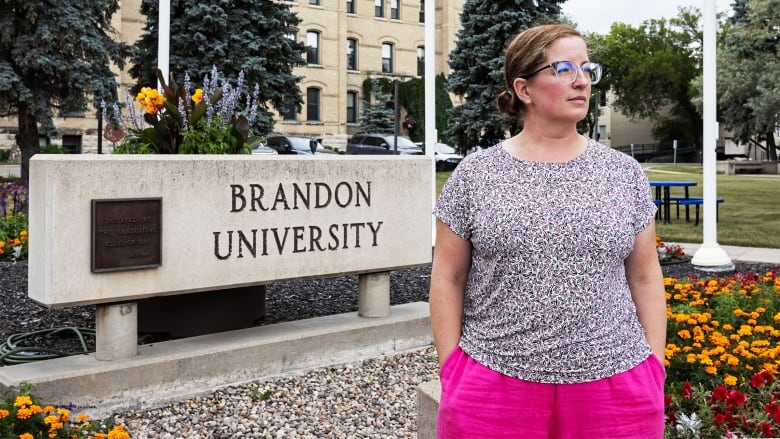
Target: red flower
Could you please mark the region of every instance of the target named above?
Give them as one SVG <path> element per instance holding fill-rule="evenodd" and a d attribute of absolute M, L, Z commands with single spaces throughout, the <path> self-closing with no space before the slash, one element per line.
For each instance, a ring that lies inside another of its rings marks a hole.
<path fill-rule="evenodd" d="M 673 401 L 672 397 L 667 395 L 664 395 L 664 406 L 667 407 L 671 406 L 671 405 Z"/>
<path fill-rule="evenodd" d="M 743 405 L 747 402 L 747 398 L 745 394 L 738 390 L 733 390 L 728 393 L 727 404 L 730 405 Z"/>
<path fill-rule="evenodd" d="M 774 436 L 772 426 L 769 422 L 765 421 L 761 423 L 761 426 L 762 436 L 765 437 L 769 438 Z"/>
<path fill-rule="evenodd" d="M 764 408 L 765 412 L 769 414 L 773 418 L 776 423 L 780 423 L 780 404 L 774 403 L 774 395 L 770 397 L 770 401 Z"/>
<path fill-rule="evenodd" d="M 686 399 L 692 399 L 693 396 L 692 389 L 690 382 L 686 381 L 683 385 L 681 396 Z"/>
<path fill-rule="evenodd" d="M 711 399 L 711 403 L 714 403 L 716 401 L 726 401 L 727 395 L 728 397 L 728 392 L 727 388 L 723 385 L 721 384 L 716 387 L 713 391 Z"/>
<path fill-rule="evenodd" d="M 764 378 L 762 374 L 755 374 L 750 377 L 750 385 L 756 388 L 762 387 L 761 386 L 765 383 Z"/>

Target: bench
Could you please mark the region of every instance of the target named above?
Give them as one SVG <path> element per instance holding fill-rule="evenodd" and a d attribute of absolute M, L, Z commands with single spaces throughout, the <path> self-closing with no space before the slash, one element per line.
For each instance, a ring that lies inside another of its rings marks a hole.
<path fill-rule="evenodd" d="M 695 225 L 697 226 L 699 223 L 699 217 L 700 207 L 703 203 L 703 198 L 690 198 L 684 199 L 676 200 L 678 208 L 678 218 L 679 216 L 679 206 L 681 205 L 686 207 L 686 222 L 690 222 L 688 207 L 691 206 L 695 206 Z M 724 202 L 724 199 L 718 198 L 716 201 L 716 222 L 718 218 L 718 205 Z"/>

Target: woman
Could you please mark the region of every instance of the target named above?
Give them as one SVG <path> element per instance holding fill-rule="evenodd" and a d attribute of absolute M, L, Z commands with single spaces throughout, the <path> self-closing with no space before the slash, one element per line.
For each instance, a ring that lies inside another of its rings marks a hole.
<path fill-rule="evenodd" d="M 579 135 L 575 125 L 587 115 L 591 86 L 601 78 L 601 66 L 590 61 L 582 35 L 564 25 L 542 25 L 519 33 L 507 48 L 504 75 L 507 90 L 497 98 L 498 109 L 505 115 L 522 118 L 525 126 L 519 134 L 463 160 L 446 184 L 433 212 L 438 217 L 430 296 L 430 318 L 441 369 L 442 394 L 438 418 L 438 438 L 663 438 L 663 361 L 666 326 L 665 291 L 655 246 L 654 206 L 644 172 L 633 158 Z"/>

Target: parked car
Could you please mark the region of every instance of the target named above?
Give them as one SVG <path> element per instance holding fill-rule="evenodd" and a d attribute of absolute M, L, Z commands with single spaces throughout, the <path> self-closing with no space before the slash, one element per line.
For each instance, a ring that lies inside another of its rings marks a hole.
<path fill-rule="evenodd" d="M 396 137 L 392 134 L 364 134 L 362 133 L 353 135 L 348 142 L 346 150 L 346 154 L 362 154 L 385 155 L 396 154 L 395 147 Z M 416 145 L 410 139 L 399 136 L 397 138 L 397 154 L 402 155 L 423 155 L 422 149 Z"/>
<path fill-rule="evenodd" d="M 327 149 L 317 140 L 309 137 L 300 136 L 276 135 L 267 137 L 266 142 L 266 146 L 272 148 L 279 154 L 307 155 L 318 154 L 334 154 L 336 153 Z"/>
<path fill-rule="evenodd" d="M 435 154 L 436 171 L 445 171 L 454 169 L 460 162 L 463 158 L 463 155 L 459 154 L 453 147 L 444 143 L 437 143 L 435 149 Z M 425 151 L 424 144 L 423 142 L 417 142 L 416 144 Z"/>
<path fill-rule="evenodd" d="M 252 149 L 252 155 L 278 155 L 277 151 L 273 149 L 268 147 L 261 142 L 261 138 L 257 137 L 251 137 L 247 140 L 249 144 Z"/>

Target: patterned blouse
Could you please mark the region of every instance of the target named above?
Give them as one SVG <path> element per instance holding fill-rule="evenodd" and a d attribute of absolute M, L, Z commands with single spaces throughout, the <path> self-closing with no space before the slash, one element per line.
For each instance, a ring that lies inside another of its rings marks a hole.
<path fill-rule="evenodd" d="M 531 162 L 515 158 L 505 150 L 503 143 L 465 158 L 455 170 L 446 184 L 434 209 L 434 214 L 472 246 L 472 262 L 466 289 L 466 302 L 460 347 L 476 361 L 498 372 L 529 381 L 551 383 L 576 383 L 596 380 L 626 371 L 643 361 L 652 353 L 637 316 L 626 278 L 624 260 L 632 250 L 636 235 L 648 226 L 656 212 L 645 173 L 633 158 L 589 139 L 586 150 L 574 160 L 560 163 Z"/>

